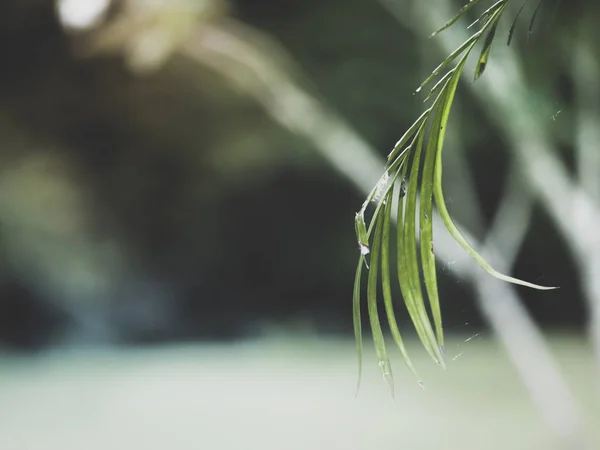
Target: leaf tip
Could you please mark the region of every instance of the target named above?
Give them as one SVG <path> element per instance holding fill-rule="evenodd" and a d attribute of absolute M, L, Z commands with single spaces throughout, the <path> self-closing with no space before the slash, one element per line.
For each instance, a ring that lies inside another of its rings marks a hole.
<path fill-rule="evenodd" d="M 359 394 L 360 388 L 360 379 L 357 384 L 354 396 L 355 399 L 357 399 Z"/>
<path fill-rule="evenodd" d="M 553 290 L 560 289 L 560 286 L 541 286 L 537 289 L 542 290 Z"/>

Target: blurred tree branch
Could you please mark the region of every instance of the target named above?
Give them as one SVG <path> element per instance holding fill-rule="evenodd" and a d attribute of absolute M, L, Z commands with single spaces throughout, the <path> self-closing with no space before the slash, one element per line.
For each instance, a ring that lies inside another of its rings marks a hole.
<path fill-rule="evenodd" d="M 575 148 L 577 161 L 577 172 L 581 186 L 589 196 L 590 200 L 594 202 L 600 209 L 600 129 L 598 125 L 600 121 L 600 65 L 592 50 L 592 43 L 587 31 L 583 27 L 575 45 L 573 72 L 575 83 L 577 107 Z M 590 247 L 579 255 L 580 269 L 590 309 L 590 329 L 596 355 L 596 363 L 600 375 L 600 234 L 596 221 L 596 231 L 591 233 Z M 576 211 L 576 220 L 586 221 L 585 207 L 580 211 Z M 600 397 L 600 384 L 597 392 Z"/>
<path fill-rule="evenodd" d="M 76 38 L 83 54 L 89 56 L 101 53 L 116 53 L 123 54 L 130 69 L 135 73 L 148 73 L 160 69 L 180 48 L 199 27 L 226 15 L 228 8 L 227 3 L 223 0 L 112 0 L 111 9 L 115 11 L 106 17 L 102 23 L 90 22 L 88 28 L 70 30 Z M 59 10 L 67 11 L 66 7 L 60 8 L 65 3 L 75 6 L 74 2 L 58 0 Z M 63 25 L 69 25 L 65 21 L 68 16 L 64 13 L 58 16 L 63 19 Z"/>

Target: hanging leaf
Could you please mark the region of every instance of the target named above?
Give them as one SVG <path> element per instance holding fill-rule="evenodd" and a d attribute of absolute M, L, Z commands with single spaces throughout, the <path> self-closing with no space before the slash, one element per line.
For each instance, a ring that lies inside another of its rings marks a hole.
<path fill-rule="evenodd" d="M 358 393 L 362 377 L 362 330 L 360 304 L 361 295 L 360 291 L 361 287 L 361 279 L 364 256 L 360 256 L 355 276 L 353 295 L 353 321 L 354 335 L 356 344 L 358 360 L 358 376 L 356 394 Z"/>
<path fill-rule="evenodd" d="M 408 282 L 407 286 L 410 290 L 409 300 L 412 304 L 413 313 L 411 318 L 423 344 L 434 360 L 439 364 L 443 364 L 443 359 L 432 328 L 425 306 L 421 285 L 419 270 L 420 266 L 416 246 L 416 209 L 418 193 L 418 182 L 421 157 L 424 144 L 424 135 L 425 127 L 419 135 L 414 152 L 405 202 L 404 220 L 402 234 L 403 247 L 398 249 L 404 255 L 404 268 L 406 272 L 404 277 Z"/>
<path fill-rule="evenodd" d="M 529 1 L 530 0 L 525 0 L 519 9 L 511 25 L 508 36 L 507 43 L 508 47 L 511 43 L 518 20 L 519 17 L 525 7 Z"/>
<path fill-rule="evenodd" d="M 378 216 L 372 252 L 372 262 L 368 277 L 367 294 L 368 313 L 378 362 L 381 372 L 393 395 L 394 390 L 393 377 L 390 363 L 385 344 L 385 340 L 383 334 L 380 323 L 377 304 L 377 293 L 379 260 L 381 249 L 383 222 L 382 218 Z"/>
<path fill-rule="evenodd" d="M 543 0 L 538 0 L 538 2 L 534 11 L 531 18 L 528 29 L 528 41 L 530 36 L 533 32 L 533 27 L 537 16 L 541 6 L 543 2 Z"/>
<path fill-rule="evenodd" d="M 423 271 L 423 275 L 435 326 L 438 346 L 443 350 L 444 344 L 441 313 L 438 294 L 435 258 L 433 251 L 433 230 L 432 226 L 433 210 L 433 173 L 438 145 L 441 123 L 441 113 L 444 107 L 446 97 L 445 92 L 441 97 L 434 116 L 426 151 L 425 159 L 422 171 L 420 197 L 419 236 L 421 263 Z"/>
<path fill-rule="evenodd" d="M 362 370 L 361 280 L 363 265 L 369 270 L 367 284 L 367 306 L 370 326 L 381 372 L 393 393 L 392 371 L 378 309 L 378 283 L 381 276 L 383 301 L 388 324 L 394 341 L 410 371 L 418 378 L 417 373 L 410 359 L 397 323 L 392 295 L 390 275 L 390 254 L 393 203 L 397 207 L 396 241 L 397 279 L 406 309 L 420 341 L 433 360 L 444 366 L 443 355 L 444 338 L 433 242 L 433 224 L 434 204 L 445 226 L 452 236 L 483 269 L 493 276 L 505 281 L 537 289 L 555 289 L 523 281 L 497 272 L 469 244 L 450 218 L 443 196 L 442 185 L 442 153 L 449 116 L 459 82 L 467 60 L 474 47 L 485 36 L 473 77 L 478 79 L 485 70 L 500 19 L 510 0 L 499 0 L 481 14 L 472 25 L 479 24 L 480 28 L 435 68 L 417 90 L 419 91 L 458 59 L 456 65 L 443 74 L 430 90 L 425 101 L 435 96 L 431 106 L 422 113 L 396 144 L 388 156 L 386 171 L 365 200 L 355 219 L 355 226 L 360 252 L 353 291 L 353 318 L 359 365 L 359 386 Z M 451 26 L 477 4 L 477 0 L 466 5 L 434 35 Z M 365 220 L 366 209 L 374 202 L 376 206 L 369 221 Z M 509 31 L 509 42 L 512 37 L 517 19 L 523 8 L 522 4 Z M 530 24 L 530 29 L 539 8 L 540 1 Z M 427 310 L 424 290 L 427 297 L 431 318 Z M 366 263 L 367 255 L 371 262 L 371 268 Z"/>
<path fill-rule="evenodd" d="M 497 10 L 491 17 L 489 21 L 491 24 L 490 29 L 487 34 L 484 42 L 482 50 L 475 69 L 474 82 L 478 79 L 486 68 L 492 44 L 493 43 L 499 20 L 504 9 L 507 3 L 505 3 L 503 7 Z"/>
<path fill-rule="evenodd" d="M 418 380 L 419 378 L 417 372 L 412 363 L 409 356 L 400 333 L 395 317 L 394 309 L 391 291 L 390 269 L 389 264 L 390 232 L 394 192 L 390 191 L 385 201 L 385 205 L 381 252 L 381 261 L 382 287 L 385 309 L 389 325 L 394 341 L 399 349 L 404 360 L 409 369 Z"/>

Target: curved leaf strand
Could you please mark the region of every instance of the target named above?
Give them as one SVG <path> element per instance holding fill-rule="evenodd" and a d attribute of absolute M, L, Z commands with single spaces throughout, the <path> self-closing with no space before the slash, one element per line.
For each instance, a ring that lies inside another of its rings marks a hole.
<path fill-rule="evenodd" d="M 359 390 L 362 377 L 362 355 L 363 345 L 362 338 L 361 307 L 361 297 L 360 293 L 361 287 L 361 279 L 364 256 L 361 255 L 358 262 L 355 277 L 353 295 L 353 325 L 356 348 L 358 359 L 358 375 L 356 391 L 355 395 L 358 395 Z"/>
<path fill-rule="evenodd" d="M 448 99 L 445 103 L 442 126 L 439 141 L 439 150 L 437 153 L 435 166 L 434 195 L 437 209 L 442 220 L 445 226 L 452 236 L 463 248 L 468 254 L 472 256 L 481 267 L 492 276 L 504 281 L 540 290 L 545 290 L 556 289 L 556 287 L 550 287 L 538 285 L 505 275 L 497 271 L 471 246 L 458 229 L 452 220 L 447 209 L 443 194 L 442 185 L 442 154 L 443 142 L 445 130 L 453 100 L 458 84 L 458 77 L 454 77 L 448 87 Z M 466 61 L 466 59 L 462 61 L 462 66 Z"/>
<path fill-rule="evenodd" d="M 508 33 L 507 46 L 510 46 L 518 20 L 522 12 L 527 4 L 528 4 L 529 0 L 525 0 L 517 12 L 514 18 Z"/>
<path fill-rule="evenodd" d="M 411 278 L 407 266 L 407 255 L 405 251 L 406 246 L 404 234 L 405 214 L 408 193 L 406 191 L 403 199 L 399 199 L 397 207 L 397 272 L 399 286 L 410 318 L 421 341 L 427 351 L 434 360 L 436 359 L 434 353 L 428 344 L 425 328 L 420 317 L 411 286 Z M 423 131 L 418 136 L 418 140 L 415 144 L 417 148 L 422 146 L 423 138 Z M 406 166 L 403 176 L 405 181 L 407 174 L 408 166 Z M 414 245 L 414 239 L 408 242 L 409 245 Z M 408 188 L 401 185 L 401 193 L 403 188 Z"/>
<path fill-rule="evenodd" d="M 435 257 L 433 251 L 433 230 L 432 226 L 433 208 L 433 194 L 434 168 L 442 117 L 442 111 L 445 105 L 446 95 L 443 95 L 434 115 L 429 138 L 426 149 L 424 165 L 422 171 L 419 208 L 419 243 L 422 271 L 436 332 L 437 342 L 441 350 L 444 346 L 444 342 L 441 315 L 438 292 Z"/>
<path fill-rule="evenodd" d="M 490 24 L 490 29 L 487 34 L 475 69 L 474 82 L 478 79 L 486 68 L 489 57 L 491 51 L 491 47 L 495 36 L 498 24 L 502 13 L 507 4 L 506 2 L 502 7 L 495 12 L 486 25 Z"/>
<path fill-rule="evenodd" d="M 369 272 L 367 290 L 367 298 L 368 312 L 373 339 L 380 370 L 393 395 L 394 395 L 394 387 L 393 378 L 390 361 L 386 350 L 385 341 L 380 322 L 377 304 L 377 288 L 382 236 L 383 221 L 381 217 L 376 217 L 377 224 L 375 230 L 372 252 L 371 268 Z"/>
<path fill-rule="evenodd" d="M 386 203 L 384 215 L 381 254 L 382 288 L 385 308 L 389 326 L 395 343 L 399 349 L 406 364 L 413 375 L 418 379 L 420 384 L 423 385 L 409 356 L 400 333 L 398 325 L 395 316 L 391 291 L 389 259 L 390 235 L 391 220 L 393 205 L 394 191 L 391 191 L 386 199 Z"/>
<path fill-rule="evenodd" d="M 398 249 L 404 253 L 406 273 L 408 277 L 408 286 L 412 295 L 412 305 L 414 309 L 413 322 L 418 333 L 421 329 L 420 337 L 423 343 L 437 363 L 443 365 L 443 358 L 435 337 L 424 302 L 419 271 L 419 260 L 417 256 L 416 241 L 416 211 L 418 192 L 418 182 L 424 136 L 424 131 L 419 137 L 414 153 L 409 181 L 407 189 L 403 230 L 403 248 Z"/>
<path fill-rule="evenodd" d="M 530 22 L 528 28 L 528 42 L 533 30 L 534 24 L 541 6 L 543 2 L 543 0 L 538 0 L 538 2 L 530 20 Z"/>

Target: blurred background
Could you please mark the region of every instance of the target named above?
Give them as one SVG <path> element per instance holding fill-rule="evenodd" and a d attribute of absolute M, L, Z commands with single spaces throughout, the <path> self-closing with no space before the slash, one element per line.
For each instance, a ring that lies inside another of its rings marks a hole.
<path fill-rule="evenodd" d="M 399 305 L 398 319 L 427 390 L 422 390 L 397 356 L 395 365 L 396 401 L 392 401 L 367 342 L 362 387 L 355 400 L 357 370 L 352 324 L 351 295 L 358 253 L 353 217 L 384 169 L 385 156 L 423 110 L 423 96 L 412 94 L 429 72 L 468 36 L 466 19 L 433 39 L 426 38 L 462 7 L 462 1 L 313 0 L 4 0 L 0 5 L 0 400 L 0 448 L 8 450 L 159 448 L 252 449 L 256 448 L 561 449 L 600 447 L 600 154 L 600 37 L 595 22 L 599 9 L 597 2 L 548 0 L 525 5 L 509 48 L 505 45 L 511 23 L 522 2 L 513 1 L 499 30 L 489 66 L 475 84 L 469 64 L 453 108 L 445 152 L 445 191 L 449 210 L 471 241 L 501 270 L 531 282 L 561 287 L 543 292 L 499 284 L 474 265 L 438 223 L 436 235 L 440 292 L 447 336 L 447 371 L 434 366 L 414 338 L 410 322 Z M 467 19 L 474 19 L 492 3 L 482 2 Z"/>

